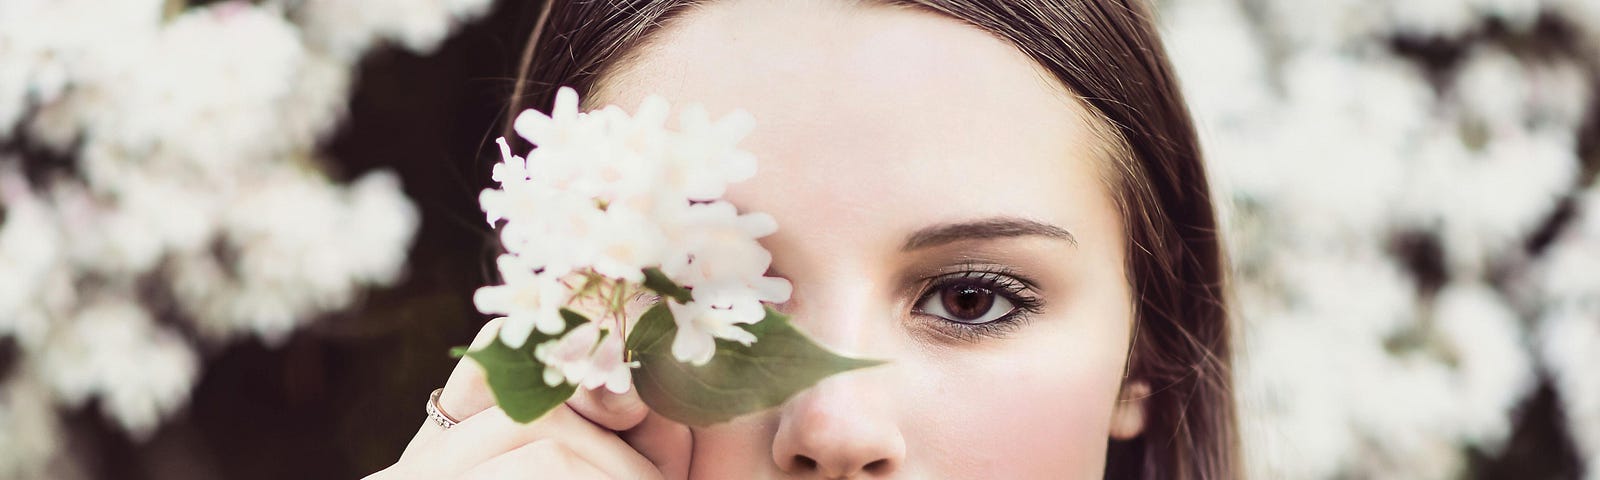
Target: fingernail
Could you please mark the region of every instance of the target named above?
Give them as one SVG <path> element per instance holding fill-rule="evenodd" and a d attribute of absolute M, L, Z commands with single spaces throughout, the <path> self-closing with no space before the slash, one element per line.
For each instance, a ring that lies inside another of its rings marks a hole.
<path fill-rule="evenodd" d="M 488 346 L 497 336 L 499 330 L 499 326 L 503 321 L 505 317 L 498 317 L 486 323 L 484 328 L 480 330 L 469 346 L 469 350 L 476 350 Z"/>
<path fill-rule="evenodd" d="M 600 397 L 602 405 L 609 411 L 616 413 L 631 413 L 635 410 L 643 407 L 643 402 L 631 388 L 628 392 L 621 394 L 615 394 L 608 392 L 603 392 L 595 391 Z"/>

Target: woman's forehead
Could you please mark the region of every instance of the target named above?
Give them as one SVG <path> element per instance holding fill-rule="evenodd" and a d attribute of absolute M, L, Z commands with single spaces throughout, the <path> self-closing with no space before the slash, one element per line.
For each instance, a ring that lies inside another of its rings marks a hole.
<path fill-rule="evenodd" d="M 981 138 L 988 149 L 1003 141 L 1027 143 L 1044 140 L 1079 143 L 1084 109 L 1047 72 L 1011 44 L 964 22 L 928 11 L 903 7 L 861 6 L 839 1 L 762 2 L 723 0 L 693 8 L 656 33 L 622 65 L 610 69 L 596 95 L 601 101 L 631 107 L 649 93 L 661 94 L 676 103 L 701 103 L 717 114 L 741 108 L 754 114 L 766 133 L 782 131 L 791 139 L 799 133 L 828 133 L 847 141 L 854 137 L 881 138 L 886 144 L 913 136 L 920 143 L 945 150 L 958 146 L 929 141 L 927 129 L 951 143 Z"/>
<path fill-rule="evenodd" d="M 735 0 L 708 4 L 669 24 L 626 64 L 612 70 L 598 93 L 602 102 L 633 108 L 646 94 L 661 94 L 676 104 L 701 103 L 715 116 L 740 108 L 757 118 L 757 128 L 743 145 L 761 159 L 758 177 L 734 186 L 728 196 L 742 207 L 775 213 L 782 220 L 797 201 L 810 210 L 788 216 L 817 216 L 834 225 L 851 219 L 876 225 L 917 224 L 988 215 L 1010 215 L 1046 219 L 1080 215 L 1068 210 L 1108 205 L 1098 173 L 1100 141 L 1087 126 L 1083 108 L 1035 63 L 1009 43 L 958 20 L 915 9 L 851 6 L 843 2 L 750 2 Z"/>

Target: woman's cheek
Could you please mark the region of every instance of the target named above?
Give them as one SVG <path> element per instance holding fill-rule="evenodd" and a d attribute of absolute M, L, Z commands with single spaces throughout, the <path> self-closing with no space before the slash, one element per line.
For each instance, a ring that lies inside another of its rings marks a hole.
<path fill-rule="evenodd" d="M 775 410 L 759 414 L 740 417 L 729 422 L 710 427 L 693 428 L 693 448 L 691 464 L 692 479 L 748 478 L 752 479 L 767 478 L 779 476 L 772 459 L 772 445 L 777 419 Z"/>
<path fill-rule="evenodd" d="M 1110 419 L 1120 384 L 1124 353 L 1116 329 L 1085 329 L 1082 322 L 1042 319 L 1008 339 L 990 339 L 985 347 L 939 351 L 923 350 L 906 345 L 894 357 L 891 377 L 869 383 L 892 402 L 895 424 L 906 443 L 906 459 L 896 474 L 919 478 L 1098 478 L 1103 472 Z M 695 478 L 759 478 L 775 474 L 771 450 L 779 414 L 777 409 L 695 431 L 693 471 Z"/>
<path fill-rule="evenodd" d="M 1103 470 L 1110 418 L 1120 383 L 1121 363 L 1116 351 L 1100 348 L 1090 342 L 1051 343 L 1038 338 L 1059 336 L 1041 335 L 1030 341 L 1020 338 L 1001 340 L 1015 342 L 992 356 L 927 364 L 945 370 L 925 377 L 931 382 L 904 398 L 908 409 L 914 412 L 903 426 L 910 449 L 910 463 L 933 463 L 921 466 L 944 478 L 1098 478 Z"/>

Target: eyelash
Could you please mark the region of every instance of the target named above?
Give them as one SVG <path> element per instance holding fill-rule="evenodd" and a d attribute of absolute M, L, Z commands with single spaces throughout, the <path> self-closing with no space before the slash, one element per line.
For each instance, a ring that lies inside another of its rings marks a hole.
<path fill-rule="evenodd" d="M 1000 338 L 1017 330 L 1042 309 L 1042 300 L 1034 292 L 1034 283 L 1019 276 L 1009 269 L 983 266 L 967 266 L 961 271 L 930 278 L 925 283 L 913 304 L 912 313 L 929 317 L 931 325 L 945 336 L 964 341 L 975 341 L 984 338 Z M 1015 308 L 999 318 L 983 323 L 966 323 L 949 320 L 921 312 L 919 308 L 930 296 L 939 294 L 942 289 L 955 285 L 970 285 L 989 290 L 1011 302 Z"/>
<path fill-rule="evenodd" d="M 932 318 L 929 323 L 943 335 L 957 340 L 970 342 L 988 338 L 1001 338 L 1015 331 L 1042 310 L 1043 302 L 1035 293 L 1035 283 L 1016 274 L 1010 269 L 985 266 L 962 266 L 960 271 L 930 278 L 925 281 L 913 305 L 912 313 Z M 965 323 L 945 319 L 918 311 L 918 307 L 932 295 L 938 294 L 943 288 L 962 284 L 977 286 L 1000 295 L 1013 304 L 1013 310 L 994 320 L 982 323 Z M 660 296 L 650 292 L 643 292 L 639 297 L 648 297 L 650 303 L 660 300 Z"/>

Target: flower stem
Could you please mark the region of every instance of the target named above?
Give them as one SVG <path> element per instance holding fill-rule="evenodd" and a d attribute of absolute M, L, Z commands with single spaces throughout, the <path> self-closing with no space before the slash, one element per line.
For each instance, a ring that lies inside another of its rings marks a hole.
<path fill-rule="evenodd" d="M 624 345 L 626 345 L 626 316 L 625 295 L 628 289 L 625 282 L 620 282 L 613 287 L 612 296 L 610 300 L 612 313 L 616 326 L 616 333 L 623 336 Z M 623 349 L 623 363 L 631 362 L 631 353 L 625 346 Z"/>
<path fill-rule="evenodd" d="M 623 351 L 623 363 L 631 363 L 631 350 L 626 347 L 626 325 L 625 316 L 620 311 L 615 317 L 617 334 L 622 336 L 624 346 Z"/>

